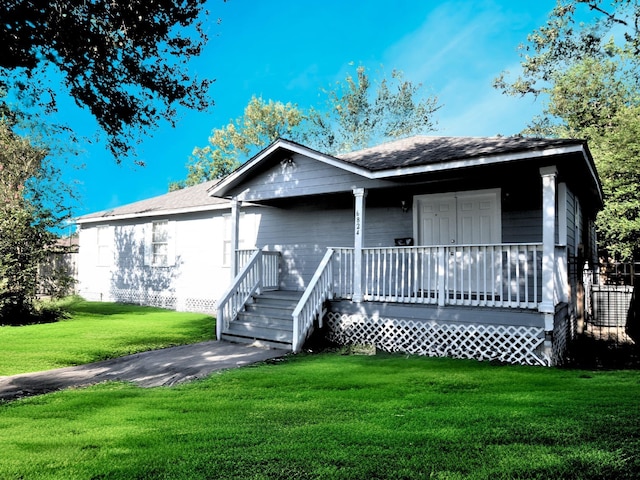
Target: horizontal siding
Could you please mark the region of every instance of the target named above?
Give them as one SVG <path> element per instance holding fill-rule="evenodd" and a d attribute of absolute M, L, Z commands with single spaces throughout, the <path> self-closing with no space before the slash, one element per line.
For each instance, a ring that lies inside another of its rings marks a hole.
<path fill-rule="evenodd" d="M 281 252 L 283 256 L 282 273 L 282 288 L 300 290 L 308 284 L 328 247 L 352 247 L 354 243 L 353 208 L 327 210 L 310 206 L 291 209 L 266 209 L 261 212 L 260 228 L 256 240 L 256 245 L 260 248 Z M 399 208 L 367 208 L 364 221 L 364 241 L 365 247 L 393 246 L 395 238 L 412 236 L 412 213 L 405 213 Z"/>
<path fill-rule="evenodd" d="M 542 242 L 542 210 L 526 210 L 524 211 L 510 211 L 502 213 L 502 243 L 537 243 Z"/>
<path fill-rule="evenodd" d="M 240 200 L 251 201 L 292 197 L 350 191 L 356 187 L 373 188 L 392 184 L 381 180 L 369 180 L 358 175 L 346 171 L 300 155 L 293 156 L 294 164 L 289 166 L 278 163 L 266 171 L 250 179 L 242 184 L 241 190 L 229 192 L 233 196 L 237 196 Z"/>
<path fill-rule="evenodd" d="M 567 189 L 567 204 L 566 208 L 567 216 L 567 243 L 568 253 L 571 257 L 575 256 L 576 252 L 577 239 L 576 238 L 577 229 L 576 222 L 576 200 L 575 196 L 571 190 Z"/>
<path fill-rule="evenodd" d="M 145 265 L 145 229 L 150 228 L 151 222 L 162 218 L 152 218 L 140 223 L 134 219 L 108 223 L 113 230 L 113 263 L 108 266 L 97 266 L 97 226 L 83 227 L 80 231 L 79 272 L 79 293 L 89 299 L 100 300 L 115 300 L 119 297 L 132 300 L 157 295 L 175 298 L 167 305 L 180 308 L 190 303 L 213 305 L 228 286 L 230 277 L 229 269 L 223 267 L 222 260 L 224 229 L 223 211 L 179 215 L 165 218 L 173 224 L 173 239 L 176 253 L 174 265 L 167 267 L 154 267 Z"/>

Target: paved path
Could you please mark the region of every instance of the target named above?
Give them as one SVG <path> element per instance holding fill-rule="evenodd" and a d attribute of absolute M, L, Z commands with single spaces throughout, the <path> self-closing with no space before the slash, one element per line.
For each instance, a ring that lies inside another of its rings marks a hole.
<path fill-rule="evenodd" d="M 115 359 L 74 367 L 69 367 L 46 371 L 10 376 L 0 376 L 0 400 L 8 400 L 45 393 L 75 386 L 85 386 L 105 381 L 130 381 L 142 387 L 168 386 L 204 377 L 215 371 L 242 366 L 284 356 L 289 352 L 284 350 L 268 349 L 216 341 L 209 341 L 196 344 L 174 347 L 131 355 Z"/>

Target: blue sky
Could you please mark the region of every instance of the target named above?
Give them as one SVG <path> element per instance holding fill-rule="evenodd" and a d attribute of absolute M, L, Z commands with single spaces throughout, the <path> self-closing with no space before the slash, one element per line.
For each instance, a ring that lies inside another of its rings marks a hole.
<path fill-rule="evenodd" d="M 508 98 L 492 88 L 492 80 L 503 70 L 518 71 L 518 44 L 525 42 L 527 34 L 544 23 L 556 1 L 466 0 L 437 2 L 425 0 L 271 0 L 211 0 L 208 5 L 211 15 L 210 40 L 203 55 L 192 63 L 192 73 L 217 79 L 211 90 L 216 106 L 208 113 L 182 111 L 175 128 L 165 125 L 142 139 L 138 149 L 140 159 L 145 161 L 147 167 L 137 167 L 127 160 L 118 166 L 102 144 L 86 145 L 80 159 L 85 168 L 66 170 L 65 179 L 79 182 L 80 201 L 74 213 L 79 215 L 115 207 L 165 193 L 169 182 L 185 178 L 187 160 L 195 146 L 205 146 L 211 130 L 239 116 L 252 95 L 285 102 L 291 101 L 302 107 L 318 104 L 320 89 L 343 79 L 351 63 L 365 65 L 373 76 L 378 71 L 402 70 L 408 80 L 424 85 L 427 92 L 436 95 L 443 106 L 437 113 L 438 135 L 473 136 L 509 135 L 520 132 L 532 117 L 542 109 L 542 104 L 530 98 Z M 91 134 L 93 122 L 88 114 L 66 101 L 58 117 L 80 133 Z"/>

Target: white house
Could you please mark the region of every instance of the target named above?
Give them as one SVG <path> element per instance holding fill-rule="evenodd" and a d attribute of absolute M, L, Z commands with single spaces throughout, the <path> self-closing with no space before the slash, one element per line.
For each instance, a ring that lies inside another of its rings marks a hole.
<path fill-rule="evenodd" d="M 329 156 L 289 141 L 279 139 L 220 182 L 211 182 L 124 207 L 79 218 L 80 234 L 79 278 L 81 294 L 88 298 L 155 304 L 183 310 L 216 311 L 218 337 L 299 350 L 310 332 L 321 325 L 330 339 L 343 343 L 372 343 L 385 350 L 424 354 L 496 359 L 507 362 L 549 365 L 559 363 L 581 313 L 580 271 L 585 262 L 595 258 L 594 216 L 602 205 L 602 190 L 586 142 L 560 139 L 441 137 L 415 137 L 340 156 Z"/>

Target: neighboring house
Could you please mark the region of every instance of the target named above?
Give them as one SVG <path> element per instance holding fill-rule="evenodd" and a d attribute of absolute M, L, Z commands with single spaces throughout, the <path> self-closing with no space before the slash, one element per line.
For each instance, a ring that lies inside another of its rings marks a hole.
<path fill-rule="evenodd" d="M 368 343 L 385 350 L 550 365 L 560 363 L 582 312 L 580 289 L 582 265 L 596 258 L 594 219 L 602 204 L 602 190 L 585 141 L 519 138 L 415 137 L 336 157 L 326 155 L 290 141 L 278 140 L 222 180 L 80 219 L 80 294 L 103 292 L 104 299 L 149 301 L 166 294 L 171 308 L 192 309 L 199 298 L 208 309 L 217 308 L 218 337 L 238 341 L 257 341 L 298 351 L 315 326 L 324 326 L 330 339 L 340 343 Z M 210 195 L 196 211 L 195 198 L 208 191 Z"/>
<path fill-rule="evenodd" d="M 67 237 L 63 237 L 57 240 L 53 245 L 48 248 L 48 253 L 45 260 L 38 267 L 38 275 L 37 291 L 38 295 L 56 297 L 69 295 L 75 292 L 75 285 L 77 281 L 77 264 L 79 241 L 77 235 L 72 235 Z"/>

